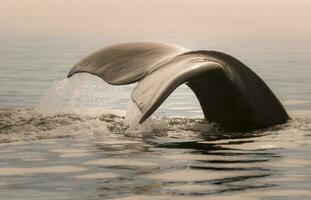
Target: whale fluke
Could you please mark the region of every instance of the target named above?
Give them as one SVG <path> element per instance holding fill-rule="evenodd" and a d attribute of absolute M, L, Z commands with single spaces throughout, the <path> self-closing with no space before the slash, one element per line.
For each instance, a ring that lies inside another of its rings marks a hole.
<path fill-rule="evenodd" d="M 280 102 L 261 78 L 245 65 L 234 57 L 220 52 L 204 50 L 196 51 L 190 51 L 178 46 L 160 43 L 141 42 L 139 43 L 127 43 L 110 46 L 92 54 L 75 65 L 69 72 L 68 77 L 80 72 L 87 72 L 96 75 L 100 77 L 110 84 L 119 85 L 138 82 L 132 93 L 131 97 L 143 114 L 139 122 L 141 123 L 149 117 L 179 85 L 186 83 L 192 89 L 199 101 L 205 117 L 209 120 L 219 123 L 222 127 L 228 130 L 239 131 L 248 131 L 284 123 L 290 118 Z"/>
<path fill-rule="evenodd" d="M 114 85 L 120 85 L 133 83 L 137 81 L 142 78 L 145 73 L 154 67 L 167 59 L 175 56 L 186 51 L 184 48 L 177 46 L 163 43 L 141 42 L 134 42 L 132 43 L 126 43 L 113 45 L 102 49 L 90 55 L 83 59 L 79 62 L 72 68 L 68 74 L 68 77 L 72 76 L 75 73 L 81 72 L 85 72 L 93 74 L 99 76 L 107 82 Z"/>

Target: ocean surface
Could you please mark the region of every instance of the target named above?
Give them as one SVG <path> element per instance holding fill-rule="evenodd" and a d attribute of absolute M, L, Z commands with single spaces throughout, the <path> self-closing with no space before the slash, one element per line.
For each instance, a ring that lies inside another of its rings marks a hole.
<path fill-rule="evenodd" d="M 311 50 L 311 39 L 277 40 L 262 40 L 218 37 L 210 39 L 202 37 L 193 40 L 178 38 L 155 38 L 155 40 L 173 43 L 193 49 L 213 49 L 233 55 L 255 71 L 268 85 L 284 105 L 291 117 L 288 123 L 265 129 L 246 133 L 225 133 L 215 124 L 205 121 L 198 102 L 190 89 L 185 86 L 178 87 L 143 127 L 133 129 L 125 123 L 130 118 L 135 118 L 136 113 L 131 110 L 129 98 L 135 84 L 126 86 L 110 86 L 99 78 L 88 74 L 78 74 L 67 80 L 66 76 L 71 67 L 83 57 L 105 46 L 118 42 L 139 41 L 139 38 L 110 39 L 114 37 L 70 38 L 39 36 L 7 36 L 0 39 L 0 199 L 28 200 L 59 199 L 115 199 L 122 200 L 159 199 L 211 199 L 215 200 L 236 199 L 302 200 L 311 199 Z"/>

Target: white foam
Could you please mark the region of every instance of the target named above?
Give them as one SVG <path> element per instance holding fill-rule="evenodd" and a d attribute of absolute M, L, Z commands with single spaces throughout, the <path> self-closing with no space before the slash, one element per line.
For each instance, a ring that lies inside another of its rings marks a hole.
<path fill-rule="evenodd" d="M 128 108 L 127 106 L 126 116 L 124 121 L 125 125 L 129 126 L 128 131 L 133 132 L 141 133 L 145 133 L 152 132 L 154 128 L 153 122 L 151 116 L 142 123 L 139 123 L 140 120 L 142 116 L 142 113 L 136 104 L 136 103 L 129 99 Z"/>

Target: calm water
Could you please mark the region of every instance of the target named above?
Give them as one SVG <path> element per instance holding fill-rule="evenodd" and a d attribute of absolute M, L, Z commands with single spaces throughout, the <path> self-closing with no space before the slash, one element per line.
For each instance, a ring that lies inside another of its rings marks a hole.
<path fill-rule="evenodd" d="M 163 38 L 162 41 L 175 43 L 194 49 L 214 49 L 226 52 L 238 58 L 261 76 L 283 103 L 292 118 L 287 124 L 248 133 L 223 133 L 214 125 L 203 120 L 201 111 L 197 101 L 191 91 L 185 86 L 178 88 L 155 115 L 152 125 L 153 131 L 143 132 L 132 131 L 123 123 L 124 119 L 123 114 L 126 109 L 132 86 L 110 88 L 99 79 L 90 75 L 82 75 L 70 80 L 64 79 L 71 66 L 86 55 L 109 44 L 123 41 L 106 38 L 91 38 L 69 39 L 41 37 L 11 37 L 1 38 L 0 56 L 0 199 L 177 199 L 311 199 L 311 193 L 311 78 L 311 40 L 245 40 L 220 38 L 187 40 Z M 125 39 L 123 40 L 140 40 L 136 38 Z"/>

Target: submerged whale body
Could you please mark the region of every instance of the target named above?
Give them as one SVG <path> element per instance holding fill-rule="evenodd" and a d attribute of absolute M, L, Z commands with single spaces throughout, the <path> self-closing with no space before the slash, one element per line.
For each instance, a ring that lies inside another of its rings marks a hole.
<path fill-rule="evenodd" d="M 181 47 L 173 45 L 161 43 L 143 42 L 136 43 L 127 43 L 110 46 L 96 52 L 83 59 L 74 66 L 67 75 L 70 77 L 75 73 L 84 72 L 90 73 L 100 77 L 108 83 L 115 85 L 123 85 L 138 82 L 132 93 L 131 98 L 136 104 L 142 113 L 140 123 L 144 122 L 165 100 L 179 85 L 186 83 L 192 90 L 198 99 L 206 119 L 218 123 L 224 128 L 231 131 L 248 131 L 267 127 L 284 123 L 290 118 L 280 102 L 261 78 L 245 65 L 234 57 L 220 52 L 207 50 L 191 51 Z"/>

